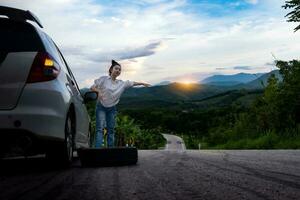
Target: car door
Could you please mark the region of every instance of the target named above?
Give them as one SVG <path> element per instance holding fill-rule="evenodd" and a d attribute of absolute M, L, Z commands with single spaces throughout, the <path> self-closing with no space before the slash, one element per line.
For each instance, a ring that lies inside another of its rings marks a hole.
<path fill-rule="evenodd" d="M 79 146 L 83 146 L 87 147 L 89 143 L 89 128 L 90 118 L 86 108 L 86 106 L 84 102 L 84 99 L 81 94 L 77 83 L 75 78 L 73 74 L 59 49 L 57 48 L 62 59 L 69 73 L 68 73 L 67 77 L 70 83 L 70 87 L 72 91 L 73 95 L 73 101 L 75 105 L 76 119 L 76 134 L 77 132 L 76 138 L 76 142 L 80 143 Z"/>

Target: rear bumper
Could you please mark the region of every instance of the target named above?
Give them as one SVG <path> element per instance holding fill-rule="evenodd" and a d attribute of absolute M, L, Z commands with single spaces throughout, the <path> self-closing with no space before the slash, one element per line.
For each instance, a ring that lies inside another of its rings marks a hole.
<path fill-rule="evenodd" d="M 11 130 L 14 129 L 18 130 L 20 129 L 34 134 L 40 137 L 49 137 L 53 138 L 64 139 L 64 133 L 65 121 L 70 100 L 70 96 L 64 89 L 61 85 L 62 85 L 57 79 L 52 81 L 44 82 L 41 83 L 27 84 L 24 89 L 20 97 L 18 105 L 12 110 L 0 110 L 0 130 L 3 129 Z M 2 136 L 0 135 L 0 141 Z"/>
<path fill-rule="evenodd" d="M 70 99 L 67 93 L 63 91 L 60 83 L 56 80 L 43 83 L 27 84 L 24 89 L 16 107 L 11 110 L 0 110 L 0 148 L 5 152 L 15 152 L 12 154 L 26 154 L 28 155 L 40 153 L 44 153 L 47 148 L 51 148 L 52 142 L 59 141 L 63 141 L 65 136 L 65 122 Z"/>
<path fill-rule="evenodd" d="M 23 107 L 19 109 L 18 108 L 12 111 L 0 111 L 0 139 L 1 141 L 3 136 L 10 133 L 3 133 L 2 130 L 14 130 L 17 132 L 29 132 L 39 137 L 48 137 L 53 138 L 64 139 L 65 116 L 54 111 L 52 111 L 48 108 L 31 107 Z"/>

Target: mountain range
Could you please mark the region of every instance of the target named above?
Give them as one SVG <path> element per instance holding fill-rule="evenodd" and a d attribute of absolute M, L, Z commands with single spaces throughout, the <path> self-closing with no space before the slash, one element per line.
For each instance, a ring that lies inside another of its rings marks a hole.
<path fill-rule="evenodd" d="M 227 75 L 214 75 L 207 78 L 199 82 L 203 84 L 217 85 L 230 86 L 240 84 L 244 84 L 252 81 L 257 79 L 258 78 L 264 74 L 262 73 L 253 74 L 245 73 L 237 73 L 239 74 Z"/>
<path fill-rule="evenodd" d="M 142 87 L 138 88 L 131 88 L 125 91 L 121 99 L 120 104 L 132 107 L 146 106 L 147 104 L 152 105 L 169 105 L 173 103 L 184 102 L 190 101 L 193 102 L 201 101 L 213 97 L 218 97 L 218 99 L 222 99 L 218 96 L 223 94 L 228 96 L 227 92 L 234 91 L 238 91 L 242 89 L 250 91 L 263 89 L 267 85 L 267 81 L 269 77 L 273 74 L 280 80 L 282 79 L 279 73 L 279 70 L 275 70 L 268 73 L 250 74 L 242 73 L 231 75 L 216 75 L 209 77 L 205 79 L 199 83 L 194 83 L 186 84 L 166 81 L 154 86 L 146 88 Z M 84 92 L 89 89 L 85 88 L 80 91 Z"/>

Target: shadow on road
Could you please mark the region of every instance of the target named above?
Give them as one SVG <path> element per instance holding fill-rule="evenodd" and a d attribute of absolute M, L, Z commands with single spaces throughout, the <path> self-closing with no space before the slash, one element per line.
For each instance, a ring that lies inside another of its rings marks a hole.
<path fill-rule="evenodd" d="M 61 172 L 76 168 L 79 169 L 108 168 L 112 168 L 110 167 L 116 168 L 120 167 L 121 168 L 125 166 L 128 167 L 135 167 L 139 165 L 137 164 L 124 164 L 120 163 L 116 164 L 111 163 L 99 165 L 82 166 L 80 162 L 79 157 L 74 157 L 73 160 L 72 164 L 68 167 L 63 167 L 59 165 L 59 163 L 50 162 L 44 157 L 33 157 L 25 158 L 21 157 L 23 158 L 18 158 L 0 159 L 0 176 L 3 175 L 7 176 L 8 175 L 23 175 L 33 173 L 42 173 L 55 171 L 57 172 Z"/>
<path fill-rule="evenodd" d="M 8 175 L 25 174 L 37 172 L 61 171 L 68 170 L 65 168 L 63 168 L 55 163 L 51 163 L 44 157 L 31 157 L 29 158 L 16 158 L 4 159 L 0 160 L 0 175 Z M 75 160 L 79 160 L 76 157 Z M 78 166 L 73 166 L 75 167 L 77 167 Z"/>

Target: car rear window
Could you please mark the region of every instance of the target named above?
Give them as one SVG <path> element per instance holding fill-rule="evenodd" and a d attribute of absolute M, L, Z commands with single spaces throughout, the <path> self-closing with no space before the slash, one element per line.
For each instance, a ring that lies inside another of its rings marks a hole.
<path fill-rule="evenodd" d="M 3 52 L 16 52 L 41 51 L 43 50 L 43 46 L 41 41 L 35 29 L 30 24 L 22 22 L 17 22 L 7 19 L 0 19 L 0 51 Z"/>

